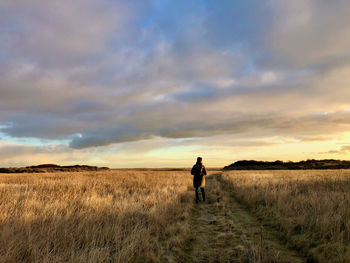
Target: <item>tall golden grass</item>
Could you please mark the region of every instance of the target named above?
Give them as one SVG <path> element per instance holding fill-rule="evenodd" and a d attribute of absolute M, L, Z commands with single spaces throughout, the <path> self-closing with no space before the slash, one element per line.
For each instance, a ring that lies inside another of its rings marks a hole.
<path fill-rule="evenodd" d="M 222 180 L 229 185 L 237 199 L 245 204 L 260 217 L 262 221 L 279 231 L 279 235 L 289 245 L 309 257 L 309 262 L 350 262 L 350 171 L 346 170 L 340 171 L 315 171 L 237 171 L 225 172 L 222 176 Z"/>
<path fill-rule="evenodd" d="M 189 232 L 189 223 L 190 209 L 193 203 L 191 187 L 191 177 L 187 171 L 127 171 L 115 171 L 44 174 L 12 174 L 0 175 L 0 262 L 156 262 L 166 260 L 172 250 L 181 248 L 184 237 Z"/>
<path fill-rule="evenodd" d="M 117 170 L 113 171 L 34 174 L 0 174 L 0 262 L 181 262 L 186 259 L 196 260 L 186 246 L 192 247 L 188 242 L 195 238 L 191 227 L 195 226 L 210 234 L 210 229 L 197 225 L 202 222 L 193 222 L 193 201 L 192 176 L 186 171 Z M 224 185 L 213 178 L 208 186 L 208 204 L 201 204 L 197 208 L 205 214 L 214 209 L 210 204 L 220 198 L 214 205 L 223 205 L 223 210 L 218 209 L 215 218 L 221 218 L 223 226 L 235 225 L 234 233 L 239 233 L 242 227 L 251 225 L 256 228 L 253 222 L 243 222 L 248 215 L 246 211 L 240 211 L 235 205 L 230 203 L 229 194 L 233 193 L 238 201 L 246 205 L 262 222 L 270 233 L 277 230 L 277 235 L 290 247 L 309 257 L 309 262 L 350 262 L 350 171 L 323 171 L 237 171 L 225 172 L 217 177 Z M 220 242 L 216 245 L 214 236 L 209 249 L 216 251 Z M 250 242 L 240 244 L 253 252 L 256 247 L 249 248 Z M 270 254 L 266 254 L 267 262 L 274 261 Z M 255 232 L 246 228 L 242 235 Z M 230 245 L 237 247 L 237 236 L 235 243 Z M 207 250 L 208 260 L 211 252 Z"/>

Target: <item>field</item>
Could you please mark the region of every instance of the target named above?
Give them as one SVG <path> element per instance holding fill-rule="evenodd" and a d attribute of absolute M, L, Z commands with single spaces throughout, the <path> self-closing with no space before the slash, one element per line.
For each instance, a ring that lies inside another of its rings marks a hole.
<path fill-rule="evenodd" d="M 350 262 L 350 170 L 283 171 L 210 171 L 207 180 L 207 202 L 195 204 L 190 171 L 132 170 L 110 170 L 112 171 L 30 174 L 0 174 L 0 262 Z"/>
<path fill-rule="evenodd" d="M 262 172 L 253 171 L 229 172 L 224 174 L 222 178 L 229 186 L 236 199 L 250 209 L 266 225 L 276 230 L 280 239 L 303 255 L 308 256 L 309 261 L 320 262 L 350 262 L 350 171 L 346 170 L 341 171 L 337 170 L 329 171 L 268 171 Z"/>
<path fill-rule="evenodd" d="M 0 175 L 0 203 L 1 207 L 0 222 L 0 262 L 130 262 L 159 261 L 167 256 L 165 252 L 174 247 L 181 247 L 182 237 L 188 232 L 187 225 L 182 222 L 187 222 L 192 204 L 188 189 L 191 184 L 191 179 L 187 172 L 172 172 L 167 175 L 162 172 L 134 171 L 107 171 L 105 172 L 53 173 L 40 174 Z"/>

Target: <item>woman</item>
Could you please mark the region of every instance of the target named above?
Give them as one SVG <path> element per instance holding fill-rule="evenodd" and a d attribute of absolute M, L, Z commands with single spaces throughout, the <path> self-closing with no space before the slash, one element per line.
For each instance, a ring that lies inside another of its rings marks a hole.
<path fill-rule="evenodd" d="M 196 164 L 192 167 L 191 174 L 194 175 L 193 180 L 193 185 L 195 189 L 196 204 L 197 203 L 199 202 L 199 187 L 201 190 L 203 202 L 205 201 L 205 193 L 204 189 L 205 185 L 205 177 L 207 174 L 206 169 L 202 163 L 202 157 L 198 157 L 197 160 Z"/>

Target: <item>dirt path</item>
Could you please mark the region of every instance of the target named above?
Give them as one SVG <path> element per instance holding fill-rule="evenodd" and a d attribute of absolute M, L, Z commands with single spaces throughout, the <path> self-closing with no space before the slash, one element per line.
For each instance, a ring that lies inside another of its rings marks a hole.
<path fill-rule="evenodd" d="M 224 185 L 220 178 L 220 173 L 208 175 L 206 192 L 207 196 L 207 202 L 194 205 L 191 224 L 193 235 L 188 251 L 186 251 L 186 257 L 189 262 L 291 262 L 305 262 L 305 259 L 301 258 L 296 254 L 282 245 L 274 235 L 262 227 L 254 217 L 239 204 L 229 192 L 223 190 Z"/>

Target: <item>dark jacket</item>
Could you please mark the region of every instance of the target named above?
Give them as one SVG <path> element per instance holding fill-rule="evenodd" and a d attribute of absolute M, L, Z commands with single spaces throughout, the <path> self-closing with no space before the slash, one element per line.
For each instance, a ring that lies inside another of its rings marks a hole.
<path fill-rule="evenodd" d="M 191 174 L 194 175 L 193 180 L 193 184 L 194 188 L 203 187 L 205 186 L 205 179 L 202 177 L 208 174 L 207 173 L 205 166 L 201 163 L 196 163 L 192 168 L 191 170 Z"/>

